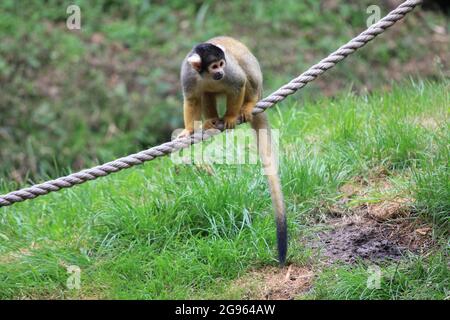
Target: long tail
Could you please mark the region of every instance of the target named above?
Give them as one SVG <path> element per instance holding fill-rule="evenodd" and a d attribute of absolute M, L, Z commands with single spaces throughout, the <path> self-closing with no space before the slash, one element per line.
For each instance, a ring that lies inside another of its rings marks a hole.
<path fill-rule="evenodd" d="M 278 173 L 277 163 L 273 148 L 272 139 L 269 122 L 265 113 L 260 113 L 256 115 L 255 114 L 251 124 L 257 135 L 258 148 L 265 174 L 267 177 L 275 215 L 277 228 L 277 238 L 279 261 L 280 265 L 284 265 L 286 260 L 287 248 L 287 225 L 284 200 L 280 179 Z"/>

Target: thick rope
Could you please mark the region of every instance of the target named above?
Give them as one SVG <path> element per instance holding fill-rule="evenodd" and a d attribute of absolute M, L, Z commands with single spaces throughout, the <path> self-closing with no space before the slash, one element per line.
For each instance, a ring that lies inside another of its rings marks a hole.
<path fill-rule="evenodd" d="M 203 132 L 196 132 L 192 136 L 173 140 L 140 152 L 88 169 L 62 177 L 0 196 L 0 207 L 7 206 L 53 192 L 65 188 L 69 188 L 82 183 L 99 178 L 124 169 L 129 168 L 188 147 L 193 144 L 206 140 L 224 130 L 222 125 L 216 130 L 210 130 Z M 317 78 L 321 74 L 335 66 L 339 62 L 363 46 L 400 20 L 416 6 L 422 2 L 421 0 L 409 0 L 404 2 L 386 16 L 328 56 L 288 83 L 267 97 L 257 103 L 252 114 L 260 113 L 273 106 Z"/>

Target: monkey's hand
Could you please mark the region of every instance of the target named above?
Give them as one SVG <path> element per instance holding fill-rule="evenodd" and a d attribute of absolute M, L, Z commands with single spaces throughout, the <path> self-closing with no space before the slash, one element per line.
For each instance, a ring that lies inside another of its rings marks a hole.
<path fill-rule="evenodd" d="M 189 137 L 193 132 L 193 131 L 186 129 L 184 129 L 181 133 L 177 135 L 177 139 L 182 138 Z"/>
<path fill-rule="evenodd" d="M 238 116 L 229 116 L 225 115 L 224 118 L 224 125 L 225 129 L 231 129 L 235 128 L 238 118 Z"/>

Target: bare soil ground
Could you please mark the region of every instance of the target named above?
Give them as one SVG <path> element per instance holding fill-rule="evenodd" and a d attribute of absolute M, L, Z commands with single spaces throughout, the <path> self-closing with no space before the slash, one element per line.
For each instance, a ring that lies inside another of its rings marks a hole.
<path fill-rule="evenodd" d="M 361 259 L 376 262 L 386 260 L 397 260 L 409 252 L 421 254 L 433 245 L 431 234 L 431 227 L 414 217 L 414 200 L 403 194 L 396 191 L 383 169 L 373 170 L 369 177 L 365 179 L 358 177 L 340 187 L 341 199 L 331 206 L 325 220 L 327 231 L 317 233 L 310 242 L 312 248 L 320 253 L 327 261 L 332 263 L 337 261 L 351 263 Z M 379 199 L 374 201 L 372 194 L 377 194 Z"/>
<path fill-rule="evenodd" d="M 232 287 L 239 288 L 243 293 L 242 298 L 247 299 L 272 300 L 291 300 L 305 292 L 307 292 L 311 287 L 314 275 L 313 271 L 307 268 L 294 265 L 290 265 L 282 268 L 274 267 L 266 267 L 256 270 L 255 270 L 236 280 Z"/>
<path fill-rule="evenodd" d="M 360 216 L 332 219 L 329 223 L 331 230 L 319 233 L 316 239 L 312 241 L 311 246 L 314 250 L 318 251 L 329 263 L 338 262 L 353 263 L 360 259 L 375 262 L 390 260 L 397 260 L 409 253 L 420 253 L 424 251 L 432 245 L 432 240 L 430 236 L 430 228 L 412 221 L 400 219 L 387 222 L 380 222 L 375 220 L 368 215 L 362 217 Z"/>

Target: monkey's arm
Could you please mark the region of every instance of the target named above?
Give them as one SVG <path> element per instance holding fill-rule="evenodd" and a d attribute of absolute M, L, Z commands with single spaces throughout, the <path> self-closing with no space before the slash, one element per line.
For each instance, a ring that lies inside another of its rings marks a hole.
<path fill-rule="evenodd" d="M 227 94 L 227 98 L 226 111 L 224 117 L 224 125 L 226 129 L 230 129 L 234 128 L 238 119 L 244 101 L 245 91 L 245 85 L 241 86 L 236 92 L 230 93 Z"/>
<path fill-rule="evenodd" d="M 192 134 L 196 128 L 193 126 L 198 124 L 194 123 L 196 122 L 200 123 L 201 119 L 201 102 L 199 98 L 186 98 L 185 96 L 184 101 L 183 107 L 184 113 L 184 120 L 185 128 L 182 134 L 187 134 L 185 133 Z"/>

